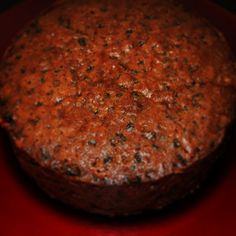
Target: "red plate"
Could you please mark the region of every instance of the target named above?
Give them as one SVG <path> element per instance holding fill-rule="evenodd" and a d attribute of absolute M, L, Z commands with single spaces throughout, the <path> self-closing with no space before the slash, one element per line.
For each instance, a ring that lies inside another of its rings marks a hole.
<path fill-rule="evenodd" d="M 0 178 L 1 182 L 0 201 L 0 235 L 7 236 L 26 236 L 30 235 L 37 236 L 57 235 L 114 236 L 136 236 L 145 235 L 178 236 L 217 235 L 236 236 L 236 169 L 235 134 L 230 144 L 227 152 L 222 159 L 218 161 L 214 171 L 211 174 L 206 184 L 194 195 L 175 205 L 164 211 L 127 218 L 109 219 L 84 213 L 74 210 L 67 206 L 53 201 L 37 188 L 33 182 L 24 174 L 17 164 L 13 155 L 5 134 L 1 130 L 0 135 Z M 26 0 L 10 9 L 0 14 L 0 26 L 1 32 L 0 43 L 0 53 L 2 53 L 11 39 L 15 34 L 28 20 L 33 18 L 37 14 L 53 0 L 43 0 Z M 220 7 L 206 1 L 200 1 L 191 4 L 194 8 L 207 17 L 218 27 L 224 32 L 232 47 L 236 52 L 236 17 Z"/>

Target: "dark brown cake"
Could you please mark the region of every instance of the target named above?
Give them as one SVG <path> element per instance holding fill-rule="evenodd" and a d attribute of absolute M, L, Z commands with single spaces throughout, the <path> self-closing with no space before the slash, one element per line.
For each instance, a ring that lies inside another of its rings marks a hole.
<path fill-rule="evenodd" d="M 0 76 L 0 125 L 8 131 L 16 151 L 18 160 L 22 166 L 49 195 L 86 211 L 108 215 L 121 215 L 137 213 L 147 209 L 159 209 L 188 194 L 204 179 L 217 156 L 217 150 L 225 135 L 226 129 L 234 118 L 235 98 L 235 70 L 230 51 L 223 36 L 204 19 L 189 12 L 174 2 L 161 0 L 115 1 L 68 1 L 44 13 L 27 28 L 7 51 L 1 65 Z"/>

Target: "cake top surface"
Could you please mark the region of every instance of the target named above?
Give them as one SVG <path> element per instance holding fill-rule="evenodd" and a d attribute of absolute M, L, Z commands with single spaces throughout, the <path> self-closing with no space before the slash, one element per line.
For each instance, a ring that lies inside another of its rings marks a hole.
<path fill-rule="evenodd" d="M 223 36 L 204 19 L 187 11 L 174 2 L 158 0 L 145 1 L 105 1 L 68 1 L 42 14 L 23 31 L 7 51 L 1 65 L 0 82 L 0 124 L 9 131 L 17 147 L 23 150 L 39 164 L 59 172 L 63 171 L 69 178 L 74 176 L 84 182 L 115 184 L 130 182 L 155 180 L 169 173 L 182 171 L 188 166 L 212 152 L 222 140 L 226 129 L 233 117 L 235 101 L 235 69 L 230 56 L 230 51 Z"/>

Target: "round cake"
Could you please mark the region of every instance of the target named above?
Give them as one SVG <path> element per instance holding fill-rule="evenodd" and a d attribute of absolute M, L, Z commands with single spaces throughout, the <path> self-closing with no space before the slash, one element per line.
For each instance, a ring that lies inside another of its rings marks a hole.
<path fill-rule="evenodd" d="M 173 1 L 155 0 L 119 0 L 82 1 L 63 1 L 42 14 L 23 31 L 6 51 L 0 70 L 0 125 L 8 131 L 18 160 L 25 171 L 34 178 L 38 185 L 52 197 L 86 211 L 107 215 L 124 215 L 137 213 L 150 209 L 160 209 L 193 191 L 208 174 L 210 168 L 217 157 L 219 147 L 225 137 L 226 131 L 235 116 L 236 72 L 230 49 L 221 33 L 206 21 Z"/>

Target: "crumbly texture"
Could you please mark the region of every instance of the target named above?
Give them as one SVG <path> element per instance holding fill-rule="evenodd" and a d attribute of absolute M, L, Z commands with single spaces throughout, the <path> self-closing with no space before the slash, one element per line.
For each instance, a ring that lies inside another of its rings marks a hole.
<path fill-rule="evenodd" d="M 84 1 L 66 1 L 41 15 L 21 33 L 6 53 L 0 69 L 0 125 L 8 131 L 16 150 L 18 159 L 25 170 L 51 195 L 84 210 L 109 215 L 119 215 L 139 212 L 149 208 L 161 208 L 192 190 L 203 178 L 216 155 L 212 155 L 223 140 L 227 128 L 235 116 L 235 68 L 229 48 L 222 34 L 205 20 L 172 1 L 157 0 L 119 1 Z"/>

